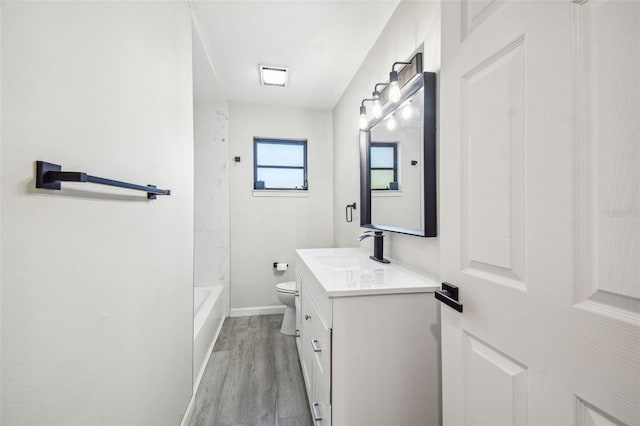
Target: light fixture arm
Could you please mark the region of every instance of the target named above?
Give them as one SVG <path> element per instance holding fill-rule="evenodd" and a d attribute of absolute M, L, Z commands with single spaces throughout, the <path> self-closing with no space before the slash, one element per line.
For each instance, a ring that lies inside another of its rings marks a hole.
<path fill-rule="evenodd" d="M 360 115 L 362 116 L 366 115 L 366 108 L 364 104 L 367 101 L 372 102 L 375 100 L 371 98 L 366 98 L 362 100 L 360 108 Z"/>
<path fill-rule="evenodd" d="M 392 71 L 395 71 L 395 67 L 398 65 L 409 65 L 412 63 L 410 62 L 394 62 L 394 64 L 392 66 Z"/>
<path fill-rule="evenodd" d="M 367 101 L 372 102 L 375 100 L 372 98 L 366 98 L 364 99 L 363 99 L 361 103 L 361 107 L 362 107 L 366 106 L 363 104 Z"/>
<path fill-rule="evenodd" d="M 374 93 L 377 92 L 379 92 L 378 87 L 379 86 L 387 86 L 390 84 L 388 83 L 377 83 L 374 87 Z"/>

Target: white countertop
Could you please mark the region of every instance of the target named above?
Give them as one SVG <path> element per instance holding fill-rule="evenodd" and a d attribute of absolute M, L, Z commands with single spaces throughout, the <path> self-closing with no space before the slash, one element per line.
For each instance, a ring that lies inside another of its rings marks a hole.
<path fill-rule="evenodd" d="M 369 259 L 369 252 L 359 248 L 326 248 L 322 249 L 296 249 L 297 254 L 324 289 L 328 297 L 336 297 L 404 293 L 416 293 L 433 292 L 440 287 L 440 283 L 435 279 L 410 270 L 395 263 L 385 264 Z"/>

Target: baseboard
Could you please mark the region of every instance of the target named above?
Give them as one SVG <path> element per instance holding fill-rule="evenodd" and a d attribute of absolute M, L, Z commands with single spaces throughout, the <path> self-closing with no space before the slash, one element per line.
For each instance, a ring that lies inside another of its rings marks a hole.
<path fill-rule="evenodd" d="M 224 322 L 224 318 L 219 324 L 213 340 L 209 347 L 207 351 L 207 355 L 205 358 L 207 361 L 202 366 L 196 378 L 193 389 L 192 395 L 186 410 L 180 423 L 180 426 L 187 426 L 189 423 L 193 414 L 194 404 L 196 395 L 203 375 L 207 364 L 220 333 L 222 326 Z"/>
<path fill-rule="evenodd" d="M 284 313 L 286 307 L 283 304 L 278 306 L 264 306 L 260 307 L 240 308 L 234 308 L 230 309 L 230 316 L 235 317 L 252 316 L 259 315 L 280 314 Z"/>

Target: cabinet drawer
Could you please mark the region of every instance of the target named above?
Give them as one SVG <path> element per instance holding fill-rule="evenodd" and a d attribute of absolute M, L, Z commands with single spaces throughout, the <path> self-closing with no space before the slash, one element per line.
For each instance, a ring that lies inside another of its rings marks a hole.
<path fill-rule="evenodd" d="M 329 330 L 332 326 L 332 306 L 330 298 L 326 294 L 321 286 L 317 281 L 317 280 L 304 264 L 298 266 L 297 271 L 303 284 L 302 291 L 307 293 L 312 300 L 321 319 Z"/>
<path fill-rule="evenodd" d="M 322 376 L 313 381 L 313 392 L 314 396 L 311 403 L 312 416 L 315 426 L 330 426 L 332 422 L 332 408 L 329 399 L 321 397 L 323 395 L 329 393 L 329 378 Z M 314 371 L 317 366 L 314 362 Z"/>
<path fill-rule="evenodd" d="M 332 340 L 331 331 L 327 329 L 322 321 L 315 321 L 313 324 L 313 336 L 309 344 L 313 353 L 313 360 L 312 364 L 313 376 L 313 393 L 312 410 L 316 411 L 312 413 L 313 417 L 317 416 L 323 420 L 316 421 L 316 426 L 326 426 L 331 424 L 331 346 Z"/>
<path fill-rule="evenodd" d="M 309 343 L 314 354 L 314 361 L 317 365 L 317 373 L 329 380 L 330 380 L 331 368 L 331 337 L 331 331 L 326 328 L 322 321 L 314 321 L 313 326 L 312 337 Z M 324 398 L 329 399 L 329 394 L 321 396 Z"/>

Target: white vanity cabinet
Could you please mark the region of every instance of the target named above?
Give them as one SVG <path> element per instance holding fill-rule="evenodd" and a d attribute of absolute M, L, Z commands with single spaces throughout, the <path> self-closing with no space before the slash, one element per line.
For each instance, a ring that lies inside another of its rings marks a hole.
<path fill-rule="evenodd" d="M 376 426 L 411 426 L 440 424 L 439 329 L 437 309 L 433 293 L 439 284 L 393 265 L 376 265 L 357 249 L 311 249 L 298 250 L 297 277 L 300 295 L 300 306 L 298 349 L 310 406 L 316 426 Z M 387 278 L 395 280 L 408 285 L 394 285 L 386 282 Z M 329 250 L 335 258 L 323 256 Z M 352 256 L 346 260 L 338 258 L 344 256 Z"/>

